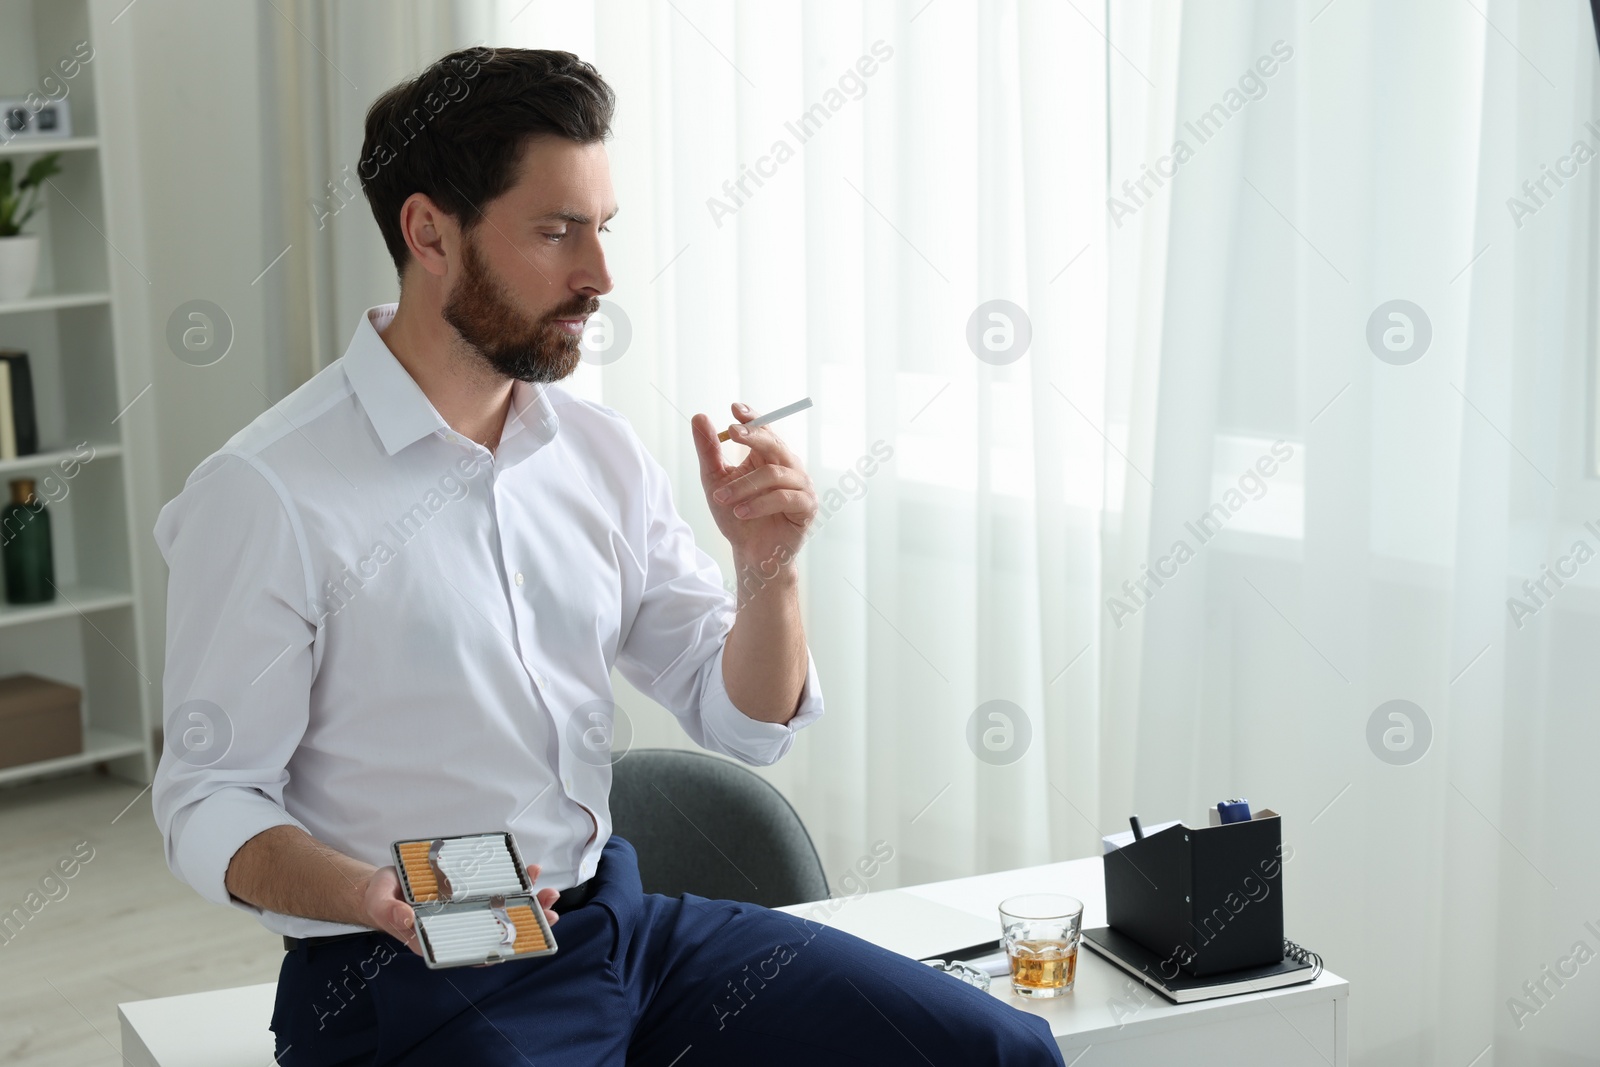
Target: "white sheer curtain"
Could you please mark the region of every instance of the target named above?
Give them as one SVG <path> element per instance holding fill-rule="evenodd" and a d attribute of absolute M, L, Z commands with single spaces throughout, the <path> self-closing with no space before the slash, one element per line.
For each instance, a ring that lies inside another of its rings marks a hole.
<path fill-rule="evenodd" d="M 1600 860 L 1588 822 L 1600 803 L 1595 773 L 1595 576 L 1581 570 L 1518 627 L 1506 601 L 1585 540 L 1600 500 L 1587 477 L 1596 282 L 1593 167 L 1572 159 L 1576 140 L 1596 149 L 1595 36 L 1587 4 L 1432 4 L 1223 2 L 1178 5 L 1154 0 L 1112 4 L 1110 195 L 1184 141 L 1191 152 L 1110 235 L 1110 407 L 1129 436 L 1124 451 L 1150 478 L 1127 477 L 1124 498 L 1109 497 L 1105 595 L 1186 540 L 1196 553 L 1132 615 L 1107 624 L 1105 810 L 1187 815 L 1237 792 L 1285 812 L 1287 931 L 1352 981 L 1352 1062 L 1367 1064 L 1569 1064 L 1595 1062 L 1600 987 L 1577 962 L 1595 951 Z M 1394 352 L 1381 333 L 1428 322 L 1428 348 Z M 1245 485 L 1240 478 L 1279 441 L 1293 456 Z M 1395 299 L 1422 309 L 1382 320 L 1374 348 L 1368 320 Z M 1221 502 L 1222 532 L 1202 539 L 1189 524 Z"/>
<path fill-rule="evenodd" d="M 509 21 L 503 41 L 571 49 L 594 60 L 620 94 L 612 156 L 620 201 L 614 301 L 631 317 L 635 337 L 625 356 L 577 384 L 627 413 L 677 480 L 679 505 L 715 554 L 723 551 L 701 501 L 685 416 L 704 409 L 720 420 L 736 396 L 764 409 L 811 394 L 816 412 L 784 427 L 833 511 L 806 549 L 803 568 L 809 631 L 829 699 L 829 721 L 770 774 L 804 815 L 836 879 L 881 839 L 897 854 L 878 887 L 1043 860 L 1092 848 L 1098 831 L 1069 807 L 1096 808 L 1093 763 L 1095 656 L 1061 672 L 1092 639 L 1102 440 L 1062 394 L 1099 422 L 1103 311 L 1099 193 L 1104 170 L 1104 43 L 1091 23 L 1057 4 L 847 4 L 534 5 Z M 1032 336 L 1025 356 L 1004 366 L 978 359 L 967 343 L 968 320 L 981 302 L 999 298 L 1026 308 Z M 991 700 L 1011 701 L 1023 721 L 983 720 L 1010 765 L 981 762 L 967 742 L 969 718 Z M 643 710 L 634 716 L 641 743 L 683 744 L 666 718 Z M 827 107 L 826 123 L 801 141 L 801 116 Z M 892 457 L 864 479 L 851 469 L 892 449 Z M 775 174 L 739 187 L 744 167 Z"/>
<path fill-rule="evenodd" d="M 811 394 L 817 409 L 783 428 L 834 509 L 801 557 L 808 627 L 830 713 L 770 775 L 804 816 L 836 881 L 880 839 L 896 851 L 874 888 L 1088 854 L 1128 816 L 1197 819 L 1218 798 L 1243 794 L 1286 815 L 1288 932 L 1353 981 L 1352 1062 L 1367 1064 L 1569 1064 L 1593 1059 L 1600 980 L 1586 968 L 1537 1000 L 1522 989 L 1584 942 L 1600 952 L 1600 854 L 1585 819 L 1600 806 L 1593 702 L 1600 565 L 1587 568 L 1518 629 L 1504 601 L 1584 537 L 1600 497 L 1585 475 L 1592 387 L 1595 167 L 1586 165 L 1517 226 L 1506 201 L 1570 151 L 1596 107 L 1594 37 L 1585 5 L 1573 3 L 1208 0 L 826 3 L 283 2 L 300 32 L 279 27 L 286 187 L 313 253 L 299 320 L 322 362 L 337 356 L 361 307 L 394 297 L 392 271 L 361 200 L 317 230 L 306 206 L 359 150 L 361 112 L 375 94 L 449 49 L 475 43 L 567 48 L 594 62 L 620 95 L 611 159 L 621 210 L 609 248 L 632 343 L 615 363 L 581 368 L 573 388 L 623 411 L 676 480 L 678 503 L 708 549 L 726 559 L 699 492 L 685 416 L 742 399 L 765 409 Z M 1422 308 L 1432 337 L 1421 359 L 1381 358 L 1368 342 L 1369 318 L 1394 299 Z M 1025 309 L 1032 342 L 1012 363 L 966 339 L 978 305 L 999 298 Z M 1375 712 L 1390 699 L 1420 708 L 1432 737 L 1397 752 L 1368 737 Z M 639 745 L 687 743 L 618 679 Z M 849 473 L 877 442 L 894 451 L 869 477 Z M 788 125 L 820 103 L 827 114 L 804 139 Z"/>

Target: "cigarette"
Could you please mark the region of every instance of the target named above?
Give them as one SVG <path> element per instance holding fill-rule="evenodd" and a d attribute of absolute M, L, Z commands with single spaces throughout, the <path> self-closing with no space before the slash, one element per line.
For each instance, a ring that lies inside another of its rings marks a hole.
<path fill-rule="evenodd" d="M 744 424 L 747 429 L 753 429 L 765 426 L 778 420 L 809 408 L 813 406 L 811 398 L 806 397 L 768 413 Z M 718 441 L 723 442 L 730 440 L 730 431 L 725 430 L 718 434 Z"/>

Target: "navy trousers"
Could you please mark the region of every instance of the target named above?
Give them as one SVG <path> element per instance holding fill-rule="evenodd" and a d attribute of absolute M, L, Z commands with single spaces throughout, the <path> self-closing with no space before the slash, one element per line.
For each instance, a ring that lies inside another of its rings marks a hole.
<path fill-rule="evenodd" d="M 935 969 L 810 920 L 745 903 L 643 893 L 634 849 L 614 836 L 604 849 L 590 903 L 562 915 L 554 930 L 559 949 L 552 957 L 433 971 L 400 942 L 379 933 L 288 952 L 282 965 L 272 1022 L 279 1062 L 286 1067 L 341 1065 L 510 1065 L 548 1067 L 763 1065 L 1063 1065 L 1062 1057 L 1046 1023 Z"/>

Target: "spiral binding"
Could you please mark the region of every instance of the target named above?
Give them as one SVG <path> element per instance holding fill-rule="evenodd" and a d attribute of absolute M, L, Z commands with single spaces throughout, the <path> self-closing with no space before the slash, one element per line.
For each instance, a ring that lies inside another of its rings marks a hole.
<path fill-rule="evenodd" d="M 1320 955 L 1305 948 L 1286 938 L 1283 942 L 1284 948 L 1284 956 L 1297 962 L 1306 963 L 1312 966 L 1313 970 L 1309 980 L 1314 981 L 1319 977 L 1323 970 L 1323 961 Z"/>

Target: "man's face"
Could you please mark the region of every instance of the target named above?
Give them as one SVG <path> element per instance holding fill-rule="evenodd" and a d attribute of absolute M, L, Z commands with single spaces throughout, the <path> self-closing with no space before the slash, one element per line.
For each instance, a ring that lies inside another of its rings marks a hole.
<path fill-rule="evenodd" d="M 441 314 L 491 370 L 503 377 L 532 382 L 557 382 L 574 372 L 581 356 L 579 342 L 586 318 L 599 308 L 598 297 L 613 289 L 599 235 L 616 211 L 605 150 L 601 143 L 582 145 L 556 136 L 533 140 L 525 147 L 514 186 L 462 223 L 477 222 L 463 233 L 459 271 Z"/>

